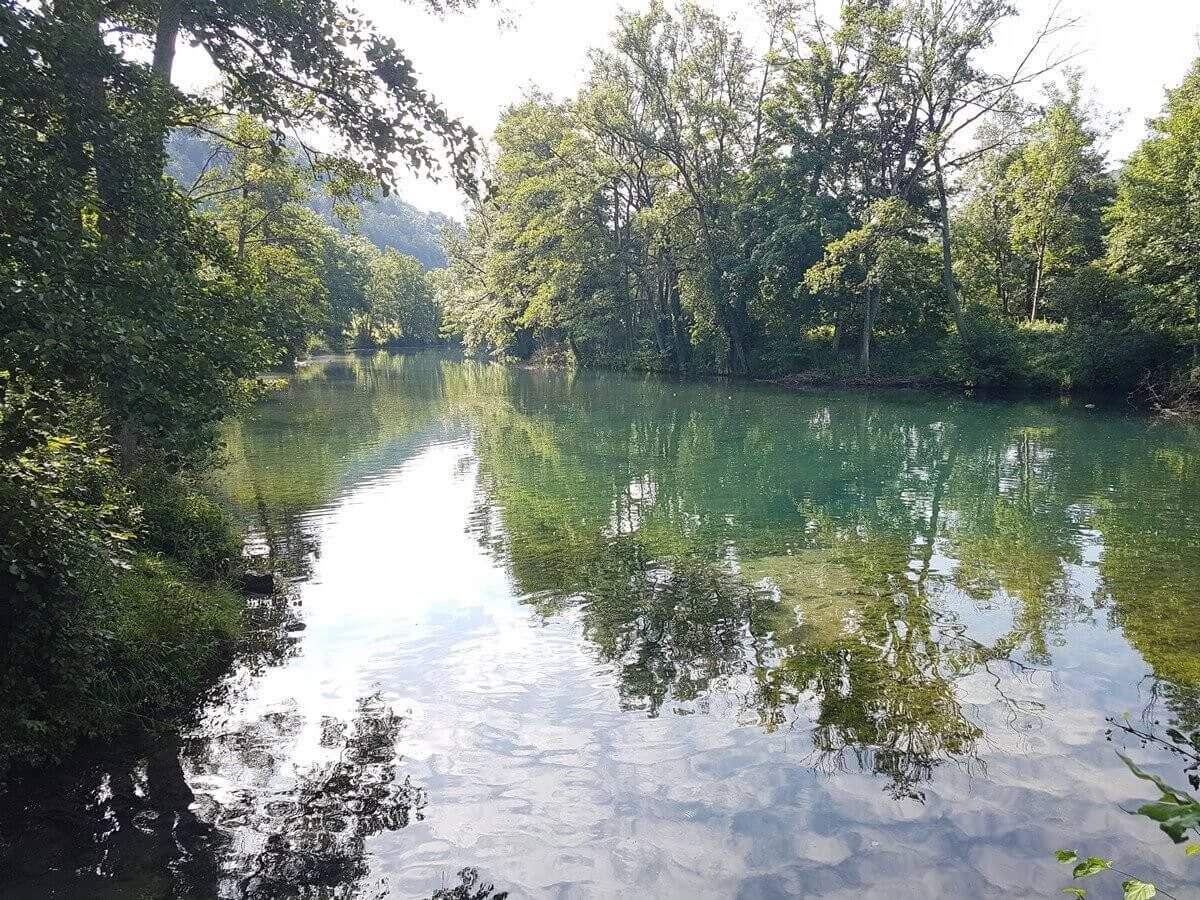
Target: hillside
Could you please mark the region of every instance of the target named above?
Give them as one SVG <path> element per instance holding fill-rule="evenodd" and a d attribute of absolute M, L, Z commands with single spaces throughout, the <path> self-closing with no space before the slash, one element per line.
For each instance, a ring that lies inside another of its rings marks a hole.
<path fill-rule="evenodd" d="M 422 210 L 393 195 L 362 204 L 362 219 L 355 230 L 382 249 L 393 249 L 417 258 L 427 270 L 444 267 L 447 261 L 442 245 L 441 229 L 461 230 L 461 224 L 440 213 Z M 203 137 L 181 130 L 170 138 L 170 174 L 182 183 L 189 184 L 198 176 L 210 154 L 210 146 Z M 346 230 L 332 213 L 332 203 L 324 192 L 315 194 L 308 205 L 333 226 L 342 231 Z"/>

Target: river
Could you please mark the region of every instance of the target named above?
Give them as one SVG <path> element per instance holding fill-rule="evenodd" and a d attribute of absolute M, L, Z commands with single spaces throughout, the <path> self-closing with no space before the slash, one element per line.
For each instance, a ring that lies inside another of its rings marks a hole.
<path fill-rule="evenodd" d="M 221 489 L 290 586 L 284 596 L 257 602 L 237 661 L 181 734 L 84 749 L 5 800 L 1 897 L 437 897 L 459 900 L 507 897 L 1054 897 L 1071 880 L 1054 849 L 1108 857 L 1183 898 L 1200 865 L 1131 808 L 1155 796 L 1115 755 L 1118 748 L 1185 788 L 1180 758 L 1129 732 L 1200 729 L 1200 442 L 1194 432 L 1123 413 L 1050 403 L 783 391 L 769 386 L 603 373 L 530 372 L 430 353 L 318 360 L 229 429 Z M 1096 884 L 1094 896 L 1119 896 L 1119 880 Z"/>

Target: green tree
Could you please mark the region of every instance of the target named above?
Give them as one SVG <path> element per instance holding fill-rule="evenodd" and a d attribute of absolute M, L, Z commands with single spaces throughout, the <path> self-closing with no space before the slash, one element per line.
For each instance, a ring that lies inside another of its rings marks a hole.
<path fill-rule="evenodd" d="M 538 340 L 570 342 L 578 353 L 593 361 L 604 360 L 610 322 L 620 324 L 629 304 L 628 278 L 617 270 L 615 238 L 628 223 L 617 222 L 602 159 L 589 135 L 577 126 L 573 105 L 536 96 L 505 111 L 495 135 L 499 151 L 491 174 L 492 196 L 469 220 L 467 241 L 451 242 L 451 271 L 461 283 L 458 296 L 449 296 L 448 320 L 460 322 L 470 346 L 482 345 L 527 357 Z M 483 312 L 488 321 L 473 328 L 471 318 Z"/>
<path fill-rule="evenodd" d="M 347 155 L 362 160 L 373 176 L 390 185 L 398 157 L 415 169 L 436 169 L 439 160 L 429 141 L 440 143 L 452 173 L 464 186 L 471 183 L 475 149 L 474 131 L 449 117 L 443 107 L 418 85 L 412 63 L 392 39 L 380 34 L 366 18 L 335 0 L 238 0 L 218 3 L 205 0 L 60 0 L 54 6 L 68 7 L 81 24 L 147 38 L 153 45 L 152 71 L 162 82 L 171 82 L 177 43 L 182 37 L 203 49 L 224 80 L 220 101 L 223 110 L 246 112 L 272 126 L 292 129 L 325 128 L 339 139 Z M 420 0 L 425 7 L 440 13 L 475 6 L 477 0 Z"/>
<path fill-rule="evenodd" d="M 1105 231 L 1101 214 L 1113 196 L 1113 184 L 1097 146 L 1100 135 L 1094 123 L 1094 113 L 1083 105 L 1079 80 L 1073 75 L 1065 92 L 1055 92 L 1040 116 L 1013 141 L 991 129 L 980 137 L 985 150 L 976 168 L 972 196 L 956 218 L 955 245 L 963 252 L 956 269 L 967 297 L 989 302 L 1007 315 L 1021 311 L 1032 323 L 1043 310 L 1048 291 L 1103 255 Z M 1052 314 L 1062 319 L 1066 311 L 1058 303 Z"/>
<path fill-rule="evenodd" d="M 1048 278 L 1059 268 L 1078 268 L 1099 257 L 1104 249 L 1100 212 L 1111 193 L 1102 155 L 1096 150 L 1097 134 L 1088 124 L 1076 81 L 1067 95 L 1054 99 L 1014 160 L 1008 179 L 1012 192 L 1014 208 L 1011 224 L 1011 240 L 1014 251 L 1032 261 L 1027 308 L 1030 322 L 1036 321 Z"/>
<path fill-rule="evenodd" d="M 805 276 L 808 287 L 815 293 L 842 293 L 860 309 L 861 327 L 859 361 L 862 374 L 869 374 L 872 335 L 884 304 L 909 303 L 921 296 L 921 282 L 930 270 L 926 242 L 919 234 L 924 222 L 919 213 L 899 198 L 876 201 L 865 213 L 863 225 L 828 245 L 823 259 L 808 270 Z"/>
<path fill-rule="evenodd" d="M 689 3 L 672 12 L 661 2 L 654 2 L 645 14 L 627 14 L 620 17 L 612 49 L 596 57 L 594 78 L 613 84 L 628 100 L 628 107 L 645 113 L 627 120 L 625 139 L 656 154 L 680 198 L 679 211 L 688 217 L 696 238 L 692 264 L 692 310 L 697 319 L 707 323 L 724 345 L 724 369 L 739 375 L 749 371 L 750 326 L 743 296 L 732 290 L 728 275 L 740 260 L 733 216 L 741 193 L 741 173 L 759 151 L 756 126 L 762 98 L 754 83 L 755 63 L 741 36 L 714 14 Z"/>
<path fill-rule="evenodd" d="M 1181 85 L 1168 92 L 1165 113 L 1151 123 L 1153 133 L 1132 155 L 1120 174 L 1116 200 L 1108 214 L 1112 229 L 1107 256 L 1112 266 L 1149 290 L 1133 312 L 1136 320 L 1149 326 L 1179 333 L 1189 330 L 1193 367 L 1200 361 L 1200 61 L 1196 62 Z"/>
<path fill-rule="evenodd" d="M 439 339 L 440 315 L 434 300 L 433 288 L 425 270 L 416 258 L 390 250 L 374 257 L 370 263 L 371 276 L 366 288 L 367 308 L 351 320 L 349 329 L 353 346 L 377 346 L 386 344 L 427 345 L 435 343 Z"/>

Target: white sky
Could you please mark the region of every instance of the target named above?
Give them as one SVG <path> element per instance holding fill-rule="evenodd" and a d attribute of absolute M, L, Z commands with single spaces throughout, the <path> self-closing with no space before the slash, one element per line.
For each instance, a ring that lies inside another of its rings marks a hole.
<path fill-rule="evenodd" d="M 440 19 L 396 0 L 359 0 L 358 7 L 413 58 L 423 86 L 437 96 L 452 114 L 475 127 L 484 137 L 491 135 L 501 111 L 534 84 L 557 96 L 573 95 L 585 78 L 588 48 L 605 45 L 620 7 L 643 9 L 647 0 L 502 0 L 513 24 L 502 29 L 495 7 Z M 1086 79 L 1104 109 L 1125 116 L 1109 147 L 1114 160 L 1127 156 L 1145 133 L 1145 121 L 1159 112 L 1165 87 L 1177 85 L 1200 50 L 1200 0 L 1067 0 L 1069 12 L 1082 21 L 1063 43 L 1082 52 L 1075 64 L 1085 69 Z M 437 184 L 411 176 L 405 179 L 400 196 L 417 206 L 461 216 L 461 198 L 450 183 Z M 1025 16 L 1000 35 L 994 58 L 1002 61 L 1006 48 L 1015 53 L 1024 49 L 1023 38 L 1045 14 L 1050 0 L 1017 0 Z M 752 0 L 701 0 L 705 5 L 735 19 L 753 43 L 764 42 Z M 179 83 L 192 88 L 210 79 L 210 72 L 200 52 L 181 47 L 177 70 Z"/>

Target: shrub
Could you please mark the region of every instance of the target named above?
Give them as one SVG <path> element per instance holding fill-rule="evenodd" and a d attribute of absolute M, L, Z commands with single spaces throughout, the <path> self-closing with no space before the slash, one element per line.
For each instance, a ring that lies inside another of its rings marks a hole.
<path fill-rule="evenodd" d="M 0 372 L 0 723 L 0 775 L 14 767 L 39 762 L 83 737 L 111 734 L 128 720 L 126 713 L 172 709 L 205 684 L 237 631 L 242 603 L 224 585 L 208 580 L 228 570 L 230 560 L 240 551 L 240 543 L 225 511 L 177 478 L 144 476 L 139 493 L 146 507 L 143 520 L 136 499 L 116 470 L 95 403 L 53 387 L 39 391 Z M 152 553 L 132 554 L 140 530 L 147 546 L 179 557 L 178 563 Z"/>
<path fill-rule="evenodd" d="M 201 492 L 185 478 L 140 471 L 136 488 L 142 508 L 141 548 L 163 554 L 178 562 L 192 577 L 203 580 L 228 579 L 234 561 L 240 556 L 242 545 L 241 538 L 228 513 L 223 506 Z"/>
<path fill-rule="evenodd" d="M 119 572 L 116 563 L 126 557 L 136 523 L 136 508 L 115 469 L 94 403 L 54 388 L 40 392 L 4 374 L 0 375 L 0 569 L 0 694 L 5 725 L 0 731 L 0 767 L 35 742 L 53 741 L 64 723 L 54 720 L 53 707 L 70 708 L 80 695 L 80 689 L 103 654 L 108 633 L 98 622 L 97 607 Z"/>
<path fill-rule="evenodd" d="M 990 314 L 974 313 L 966 319 L 961 336 L 959 358 L 957 365 L 959 380 L 972 385 L 985 386 L 1012 387 L 1024 383 L 1029 367 L 1020 333 L 1011 322 Z"/>
<path fill-rule="evenodd" d="M 1070 336 L 1071 354 L 1070 364 L 1075 383 L 1093 390 L 1125 395 L 1133 393 L 1147 380 L 1156 381 L 1171 368 L 1172 350 L 1168 336 L 1162 333 L 1148 333 L 1132 327 L 1121 330 L 1093 327 L 1074 329 Z"/>

